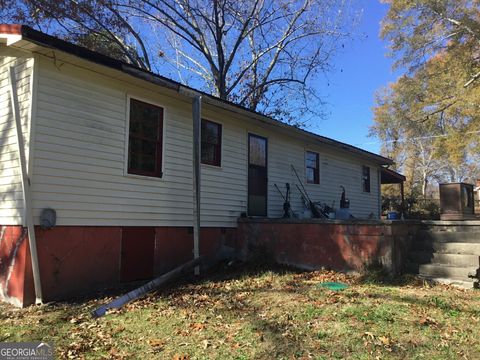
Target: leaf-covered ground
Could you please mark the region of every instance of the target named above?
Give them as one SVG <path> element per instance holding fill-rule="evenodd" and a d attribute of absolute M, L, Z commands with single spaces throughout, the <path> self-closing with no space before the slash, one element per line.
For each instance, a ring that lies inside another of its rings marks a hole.
<path fill-rule="evenodd" d="M 47 341 L 54 342 L 58 358 L 223 359 L 333 359 L 337 358 L 362 359 L 480 359 L 480 290 L 464 290 L 443 286 L 429 286 L 413 279 L 406 279 L 396 284 L 389 284 L 363 277 L 324 271 L 300 273 L 282 269 L 271 270 L 251 269 L 247 270 L 219 270 L 216 274 L 193 283 L 182 283 L 146 297 L 100 319 L 92 319 L 89 312 L 111 297 L 77 303 L 62 303 L 19 309 L 0 303 L 0 341 Z M 350 284 L 346 290 L 333 292 L 318 285 L 328 281 L 337 281 Z"/>

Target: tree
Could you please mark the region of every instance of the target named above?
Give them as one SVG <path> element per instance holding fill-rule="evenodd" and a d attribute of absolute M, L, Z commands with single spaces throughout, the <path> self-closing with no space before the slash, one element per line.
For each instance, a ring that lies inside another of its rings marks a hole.
<path fill-rule="evenodd" d="M 479 0 L 382 0 L 390 5 L 388 13 L 382 22 L 381 36 L 390 42 L 391 55 L 397 57 L 396 66 L 406 67 L 410 71 L 414 71 L 423 65 L 432 57 L 437 54 L 447 52 L 462 54 L 477 70 L 470 73 L 464 85 L 469 86 L 480 78 L 478 51 L 478 47 L 480 40 L 480 23 Z"/>
<path fill-rule="evenodd" d="M 374 111 L 375 117 L 372 133 L 380 138 L 384 145 L 382 151 L 399 161 L 399 166 L 406 174 L 412 187 L 420 186 L 424 195 L 429 181 L 450 181 L 473 180 L 478 173 L 478 156 L 480 152 L 480 105 L 478 101 L 480 94 L 480 16 L 479 1 L 457 0 L 389 0 L 390 8 L 382 24 L 382 36 L 390 42 L 392 56 L 396 57 L 396 67 L 405 69 L 406 73 L 378 94 Z"/>
<path fill-rule="evenodd" d="M 1 15 L 3 19 L 25 22 L 63 37 L 100 50 L 105 50 L 101 43 L 112 43 L 115 47 L 117 56 L 147 70 L 165 72 L 166 65 L 171 65 L 178 80 L 192 84 L 225 100 L 229 100 L 252 109 L 298 124 L 302 122 L 299 118 L 307 113 L 318 113 L 320 100 L 315 83 L 319 75 L 330 68 L 330 60 L 340 45 L 340 41 L 349 37 L 356 18 L 348 0 L 99 0 L 66 0 L 60 1 L 38 0 L 0 0 L 3 4 Z M 285 102 L 286 96 L 293 100 Z"/>

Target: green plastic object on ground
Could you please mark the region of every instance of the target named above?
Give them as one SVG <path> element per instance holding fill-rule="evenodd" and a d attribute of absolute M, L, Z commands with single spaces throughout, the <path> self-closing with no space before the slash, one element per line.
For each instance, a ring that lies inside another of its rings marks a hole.
<path fill-rule="evenodd" d="M 329 290 L 336 291 L 340 291 L 345 289 L 348 288 L 348 285 L 343 283 L 337 282 L 325 282 L 317 285 L 317 287 L 321 288 L 325 288 Z"/>

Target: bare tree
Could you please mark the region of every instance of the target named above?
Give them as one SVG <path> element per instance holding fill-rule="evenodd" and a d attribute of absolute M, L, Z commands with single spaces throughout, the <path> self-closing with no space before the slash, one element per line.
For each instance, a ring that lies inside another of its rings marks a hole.
<path fill-rule="evenodd" d="M 164 72 L 166 63 L 171 65 L 180 81 L 188 79 L 189 83 L 223 99 L 233 101 L 248 108 L 300 124 L 298 116 L 309 112 L 318 114 L 321 102 L 318 93 L 319 74 L 330 69 L 332 56 L 341 46 L 341 41 L 350 36 L 357 17 L 349 0 L 105 0 L 67 0 L 59 1 L 37 0 L 0 0 L 4 10 L 0 10 L 0 16 L 4 19 L 27 21 L 33 25 L 94 47 L 91 34 L 110 46 L 99 50 L 110 51 L 114 48 L 117 56 L 147 70 Z"/>

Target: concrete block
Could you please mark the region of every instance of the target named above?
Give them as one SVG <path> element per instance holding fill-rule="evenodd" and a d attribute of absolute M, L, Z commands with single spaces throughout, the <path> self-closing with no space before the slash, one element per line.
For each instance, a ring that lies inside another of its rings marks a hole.
<path fill-rule="evenodd" d="M 435 264 L 420 264 L 419 267 L 419 275 L 429 277 L 443 278 L 450 279 L 460 280 L 468 282 L 474 282 L 468 276 L 469 272 L 476 271 L 476 267 L 463 267 L 451 266 Z"/>

